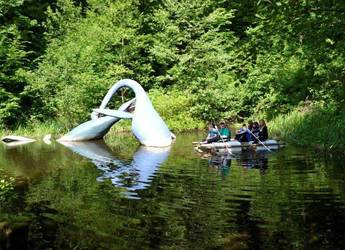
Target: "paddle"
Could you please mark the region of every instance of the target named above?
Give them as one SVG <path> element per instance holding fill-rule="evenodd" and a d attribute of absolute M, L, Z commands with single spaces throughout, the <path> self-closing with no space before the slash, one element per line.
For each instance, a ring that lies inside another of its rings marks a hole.
<path fill-rule="evenodd" d="M 254 135 L 248 128 L 247 131 L 249 131 L 254 137 L 256 139 L 263 145 L 265 149 L 266 149 L 270 152 L 271 152 L 273 151 L 269 149 L 263 142 L 259 140 L 259 138 Z"/>

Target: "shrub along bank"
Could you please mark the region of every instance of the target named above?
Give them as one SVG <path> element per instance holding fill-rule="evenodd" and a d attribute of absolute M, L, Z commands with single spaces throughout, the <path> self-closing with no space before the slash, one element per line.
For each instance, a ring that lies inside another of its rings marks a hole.
<path fill-rule="evenodd" d="M 314 104 L 307 107 L 301 107 L 296 109 L 285 115 L 280 115 L 270 122 L 270 130 L 272 134 L 288 142 L 303 146 L 311 146 L 326 150 L 332 150 L 334 149 L 344 151 L 345 149 L 345 134 L 344 129 L 345 119 L 345 115 L 336 108 L 331 106 L 326 107 L 319 104 Z"/>

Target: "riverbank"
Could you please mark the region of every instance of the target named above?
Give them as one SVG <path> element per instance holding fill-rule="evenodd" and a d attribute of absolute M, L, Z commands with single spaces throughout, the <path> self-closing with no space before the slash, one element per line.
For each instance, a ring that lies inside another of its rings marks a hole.
<path fill-rule="evenodd" d="M 2 137 L 8 135 L 18 135 L 27 137 L 31 137 L 36 139 L 43 138 L 46 134 L 51 134 L 57 137 L 64 134 L 67 130 L 67 129 L 60 125 L 58 122 L 54 121 L 47 121 L 49 122 L 41 123 L 36 122 L 25 126 L 20 126 L 12 130 L 5 130 L 7 129 L 0 130 L 0 136 Z"/>
<path fill-rule="evenodd" d="M 334 150 L 345 151 L 345 134 L 343 131 L 343 127 L 345 123 L 345 115 L 335 108 L 331 107 L 310 106 L 308 107 L 299 108 L 286 115 L 281 115 L 279 116 L 269 123 L 271 134 L 281 139 L 294 144 L 302 146 L 310 146 L 325 150 Z"/>
<path fill-rule="evenodd" d="M 343 124 L 345 124 L 345 116 L 334 108 L 327 108 L 317 105 L 298 108 L 288 114 L 279 116 L 268 123 L 269 129 L 271 136 L 299 146 L 309 146 L 324 150 L 337 150 L 344 151 L 345 147 L 345 133 L 342 133 Z M 19 127 L 14 130 L 0 130 L 0 136 L 11 135 L 18 135 L 30 137 L 37 139 L 41 139 L 48 134 L 52 134 L 53 138 L 58 138 L 70 130 L 67 126 L 57 121 L 50 121 L 43 123 L 34 123 L 24 127 Z M 168 125 L 174 133 L 177 133 L 196 129 L 201 131 L 203 123 L 199 121 L 194 124 L 193 122 L 189 123 L 185 130 L 182 129 L 183 121 L 180 116 L 176 122 L 173 117 L 167 119 Z M 108 135 L 112 136 L 116 134 L 130 132 L 131 128 L 130 120 L 123 120 L 112 127 Z"/>
<path fill-rule="evenodd" d="M 36 123 L 30 124 L 26 126 L 20 126 L 13 130 L 0 130 L 0 136 L 2 137 L 8 135 L 18 135 L 38 139 L 42 139 L 45 135 L 50 134 L 55 138 L 58 138 L 62 136 L 78 125 L 73 126 L 75 127 L 70 128 L 66 126 L 60 122 L 56 121 L 49 121 L 44 123 Z M 120 121 L 117 125 L 112 127 L 109 133 L 111 134 L 123 132 L 130 132 L 130 122 L 126 121 Z"/>
<path fill-rule="evenodd" d="M 64 122 L 51 120 L 43 123 L 39 122 L 32 123 L 25 126 L 19 126 L 12 130 L 0 129 L 0 137 L 8 135 L 18 135 L 38 139 L 42 139 L 45 135 L 50 134 L 56 139 L 62 136 L 67 133 L 74 128 L 83 123 L 76 124 L 67 126 Z M 190 118 L 182 119 L 179 115 L 176 119 L 173 117 L 167 118 L 163 117 L 167 124 L 170 129 L 175 133 L 186 132 L 184 131 L 202 130 L 206 126 L 206 122 L 204 123 L 201 121 Z M 113 126 L 107 134 L 109 136 L 115 135 L 121 133 L 131 133 L 131 121 L 127 120 L 121 120 Z"/>

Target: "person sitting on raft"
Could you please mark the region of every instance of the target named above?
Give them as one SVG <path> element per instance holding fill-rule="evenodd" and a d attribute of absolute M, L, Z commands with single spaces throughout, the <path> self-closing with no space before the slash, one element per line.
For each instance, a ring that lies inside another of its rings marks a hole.
<path fill-rule="evenodd" d="M 248 121 L 247 130 L 247 140 L 248 142 L 253 141 L 254 141 L 254 138 L 251 132 L 252 132 L 254 124 L 252 120 L 250 120 Z"/>
<path fill-rule="evenodd" d="M 268 130 L 266 124 L 264 120 L 259 120 L 259 132 L 258 137 L 260 141 L 266 141 L 268 138 Z"/>
<path fill-rule="evenodd" d="M 259 123 L 255 121 L 253 124 L 251 132 L 252 132 L 251 135 L 251 141 L 254 141 L 252 142 L 256 143 L 259 141 L 257 140 L 259 137 L 259 131 L 260 131 L 259 127 Z"/>
<path fill-rule="evenodd" d="M 229 129 L 227 127 L 224 121 L 221 121 L 220 123 L 220 127 L 219 131 L 218 128 L 213 124 L 209 124 L 208 128 L 208 130 L 209 128 L 207 137 L 203 143 L 210 143 L 219 141 L 223 141 L 230 140 L 231 138 L 231 133 Z"/>
<path fill-rule="evenodd" d="M 247 128 L 251 131 L 252 131 L 253 127 L 254 124 L 252 120 L 250 120 L 249 119 Z"/>
<path fill-rule="evenodd" d="M 220 137 L 216 128 L 215 129 L 215 125 L 212 123 L 211 122 L 208 126 L 208 133 L 206 139 L 202 142 L 205 143 L 210 143 L 218 141 L 220 138 Z"/>
<path fill-rule="evenodd" d="M 223 121 L 220 121 L 220 130 L 219 128 L 220 140 L 222 141 L 226 141 L 231 139 L 231 132 L 227 126 L 226 127 L 225 121 L 221 120 Z"/>
<path fill-rule="evenodd" d="M 240 142 L 248 142 L 250 139 L 250 132 L 249 134 L 248 129 L 246 125 L 247 124 L 243 124 L 241 129 L 240 127 L 240 129 L 236 131 L 235 140 L 238 140 Z"/>

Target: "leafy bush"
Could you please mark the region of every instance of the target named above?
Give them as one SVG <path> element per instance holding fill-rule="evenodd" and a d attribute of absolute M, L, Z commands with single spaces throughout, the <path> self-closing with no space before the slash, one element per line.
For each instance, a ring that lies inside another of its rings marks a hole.
<path fill-rule="evenodd" d="M 169 128 L 175 131 L 180 131 L 194 129 L 203 128 L 204 124 L 201 120 L 193 117 L 192 108 L 192 98 L 188 93 L 173 89 L 169 91 L 165 91 L 161 89 L 154 89 L 149 92 L 150 98 L 156 110 L 161 115 L 163 119 L 167 124 Z"/>

